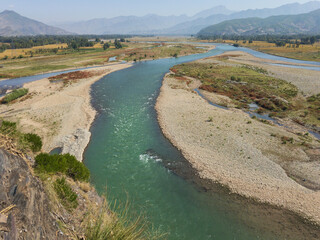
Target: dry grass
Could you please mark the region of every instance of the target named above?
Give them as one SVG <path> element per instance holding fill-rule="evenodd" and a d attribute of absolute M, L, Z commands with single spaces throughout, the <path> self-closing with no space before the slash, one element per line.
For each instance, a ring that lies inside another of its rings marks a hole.
<path fill-rule="evenodd" d="M 98 209 L 88 212 L 86 219 L 83 223 L 85 231 L 85 235 L 87 240 L 118 240 L 122 239 L 131 240 L 148 240 L 165 239 L 165 234 L 159 232 L 152 229 L 149 231 L 149 227 L 147 222 L 141 215 L 136 217 L 131 217 L 129 213 L 129 206 L 128 201 L 124 206 L 120 205 L 115 202 L 112 207 L 105 200 L 103 205 Z"/>
<path fill-rule="evenodd" d="M 5 58 L 3 57 L 7 56 L 10 58 L 17 57 L 21 55 L 25 57 L 26 56 L 30 56 L 30 52 L 33 51 L 40 49 L 49 49 L 62 48 L 66 48 L 67 46 L 67 44 L 65 43 L 61 44 L 53 44 L 41 46 L 38 46 L 30 48 L 12 49 L 8 49 L 1 53 L 0 54 L 0 58 Z"/>
<path fill-rule="evenodd" d="M 80 189 L 85 192 L 90 192 L 88 191 L 92 190 L 92 185 L 91 187 L 90 183 L 84 182 L 80 182 L 79 185 Z"/>

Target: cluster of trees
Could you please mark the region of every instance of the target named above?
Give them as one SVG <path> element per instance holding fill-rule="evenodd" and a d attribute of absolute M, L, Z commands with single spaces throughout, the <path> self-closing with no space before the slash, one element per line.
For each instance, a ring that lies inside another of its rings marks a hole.
<path fill-rule="evenodd" d="M 79 49 L 81 47 L 90 47 L 94 46 L 95 42 L 91 41 L 89 41 L 89 39 L 81 37 L 79 37 L 74 39 L 70 42 L 68 42 L 68 47 L 77 50 L 75 49 Z"/>
<path fill-rule="evenodd" d="M 205 40 L 224 40 L 245 41 L 249 41 L 249 43 L 252 43 L 252 41 L 265 41 L 270 43 L 274 43 L 278 46 L 283 46 L 287 44 L 298 44 L 296 45 L 303 44 L 313 44 L 316 42 L 320 41 L 320 35 L 308 36 L 310 35 L 250 35 L 246 36 L 232 35 L 214 35 L 209 37 L 205 36 L 199 36 L 200 39 Z"/>
<path fill-rule="evenodd" d="M 121 42 L 125 42 L 125 39 L 123 38 L 119 39 L 121 40 L 115 39 L 114 41 L 114 45 L 116 49 L 119 49 L 123 47 L 121 43 Z M 103 44 L 103 49 L 106 50 L 109 48 L 110 48 L 110 44 L 108 42 Z"/>
<path fill-rule="evenodd" d="M 28 36 L 12 37 L 8 37 L 0 36 L 0 53 L 7 49 L 29 48 L 37 46 L 41 46 L 51 44 L 56 44 L 67 43 L 69 47 L 76 49 L 76 48 L 89 46 L 94 43 L 89 39 L 94 39 L 98 42 L 100 42 L 100 39 L 120 39 L 119 43 L 120 42 L 125 42 L 125 38 L 133 37 L 133 35 L 72 35 L 56 36 L 43 35 L 39 36 Z"/>
<path fill-rule="evenodd" d="M 110 47 L 109 43 L 104 43 L 103 48 L 105 50 L 106 50 Z"/>
<path fill-rule="evenodd" d="M 309 44 L 313 45 L 316 41 L 319 41 L 320 37 L 320 36 L 312 36 L 308 37 L 303 37 L 301 38 L 301 42 L 299 43 L 304 44 Z"/>
<path fill-rule="evenodd" d="M 67 36 L 31 36 L 11 37 L 4 37 L 0 36 L 0 40 L 2 49 L 12 49 L 23 48 L 27 48 L 44 45 L 53 44 L 65 43 L 69 40 Z"/>
<path fill-rule="evenodd" d="M 120 41 L 116 39 L 115 38 L 114 45 L 116 49 L 118 49 L 122 48 L 122 45 Z"/>

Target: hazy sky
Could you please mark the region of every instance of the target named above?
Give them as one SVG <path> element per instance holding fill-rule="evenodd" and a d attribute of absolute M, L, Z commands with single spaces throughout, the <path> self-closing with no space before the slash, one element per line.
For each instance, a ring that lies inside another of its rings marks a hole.
<path fill-rule="evenodd" d="M 166 16 L 171 15 L 179 15 L 183 14 L 192 15 L 200 11 L 219 5 L 223 5 L 232 10 L 239 10 L 270 7 L 276 7 L 288 3 L 298 2 L 302 4 L 311 0 L 225 0 L 93 0 L 9 0 L 0 0 L 0 11 L 7 10 L 5 9 L 13 10 L 25 16 L 48 23 L 52 22 L 71 21 L 85 20 L 95 18 L 107 17 L 108 18 L 117 16 L 132 15 L 140 16 L 152 13 Z"/>

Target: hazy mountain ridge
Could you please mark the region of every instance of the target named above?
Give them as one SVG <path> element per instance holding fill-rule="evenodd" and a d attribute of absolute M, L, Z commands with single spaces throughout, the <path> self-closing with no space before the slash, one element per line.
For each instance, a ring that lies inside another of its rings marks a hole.
<path fill-rule="evenodd" d="M 188 18 L 186 15 L 176 16 L 170 16 L 166 17 L 150 14 L 142 17 L 130 16 L 122 16 L 109 19 L 105 18 L 96 19 L 85 21 L 66 24 L 61 24 L 57 26 L 70 31 L 76 32 L 80 34 L 121 34 L 128 33 L 126 34 L 135 33 L 140 33 L 138 34 L 149 33 L 150 31 L 154 31 L 170 27 L 188 20 Z"/>
<path fill-rule="evenodd" d="M 238 19 L 226 21 L 221 23 L 210 26 L 201 30 L 198 35 L 202 37 L 206 37 L 216 35 L 254 35 L 277 34 L 289 35 L 298 34 L 320 34 L 320 9 L 308 13 L 296 15 L 290 15 L 274 16 L 266 18 L 252 18 Z"/>
<path fill-rule="evenodd" d="M 66 31 L 56 27 L 49 26 L 43 23 L 24 17 L 13 11 L 6 10 L 0 13 L 0 36 L 10 36 L 33 35 L 60 35 L 71 34 Z"/>
<path fill-rule="evenodd" d="M 202 29 L 211 25 L 219 23 L 228 20 L 252 17 L 269 17 L 275 15 L 284 15 L 306 13 L 314 10 L 320 8 L 320 1 L 312 1 L 304 4 L 294 3 L 285 5 L 275 8 L 251 9 L 238 12 L 234 12 L 223 6 L 219 6 L 206 10 L 200 12 L 191 17 L 185 15 L 179 16 L 170 16 L 166 17 L 155 15 L 148 15 L 141 17 L 130 16 L 126 17 L 107 18 L 97 19 L 86 21 L 56 25 L 69 31 L 85 34 L 93 33 L 100 34 L 112 33 L 119 34 L 170 34 L 174 35 L 181 34 L 196 34 Z"/>
<path fill-rule="evenodd" d="M 312 1 L 304 4 L 295 3 L 289 4 L 284 5 L 276 8 L 252 9 L 242 11 L 233 13 L 229 15 L 221 14 L 212 15 L 208 17 L 204 18 L 200 18 L 177 25 L 168 29 L 163 30 L 161 33 L 174 34 L 195 34 L 199 32 L 203 28 L 229 20 L 246 18 L 253 17 L 265 18 L 267 17 L 281 15 L 294 15 L 298 14 L 307 13 L 315 10 L 320 8 L 320 1 Z"/>
<path fill-rule="evenodd" d="M 236 12 L 228 9 L 224 6 L 217 6 L 206 10 L 204 10 L 198 13 L 191 17 L 193 18 L 191 19 L 204 18 L 214 15 L 229 15 Z"/>
<path fill-rule="evenodd" d="M 285 5 L 275 8 L 251 9 L 238 12 L 234 12 L 223 6 L 214 7 L 200 12 L 191 17 L 186 15 L 176 16 L 161 16 L 153 14 L 146 15 L 142 17 L 132 16 L 122 16 L 111 18 L 99 18 L 86 21 L 53 24 L 57 27 L 52 27 L 42 23 L 22 16 L 12 11 L 5 11 L 0 14 L 0 35 L 4 36 L 37 35 L 61 35 L 73 33 L 84 34 L 151 34 L 174 35 L 184 35 L 197 34 L 201 29 L 230 20 L 237 19 L 245 19 L 251 17 L 256 17 L 263 18 L 272 16 L 298 14 L 307 13 L 320 8 L 320 1 L 312 1 L 304 4 L 294 3 Z M 231 30 L 236 32 L 234 29 Z"/>

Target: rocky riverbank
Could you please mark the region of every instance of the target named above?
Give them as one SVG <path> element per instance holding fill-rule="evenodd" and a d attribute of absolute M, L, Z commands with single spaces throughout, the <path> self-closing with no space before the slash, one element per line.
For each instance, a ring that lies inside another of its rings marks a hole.
<path fill-rule="evenodd" d="M 320 223 L 320 211 L 318 207 L 320 203 L 320 192 L 301 185 L 295 179 L 297 175 L 305 181 L 319 181 L 320 168 L 316 166 L 317 161 L 310 156 L 310 151 L 316 151 L 320 146 L 316 140 L 312 138 L 309 151 L 301 147 L 301 140 L 298 135 L 292 133 L 281 127 L 264 123 L 252 119 L 246 114 L 240 110 L 236 109 L 225 110 L 211 105 L 193 91 L 194 87 L 192 83 L 188 84 L 184 81 L 178 80 L 167 75 L 164 79 L 162 88 L 156 106 L 160 125 L 165 136 L 180 150 L 186 158 L 199 173 L 200 177 L 218 182 L 228 187 L 231 191 L 260 202 L 267 203 L 293 211 L 313 222 Z M 281 139 L 293 139 L 293 144 L 283 144 Z M 307 178 L 311 174 L 314 178 Z M 291 171 L 288 166 L 292 166 Z"/>

